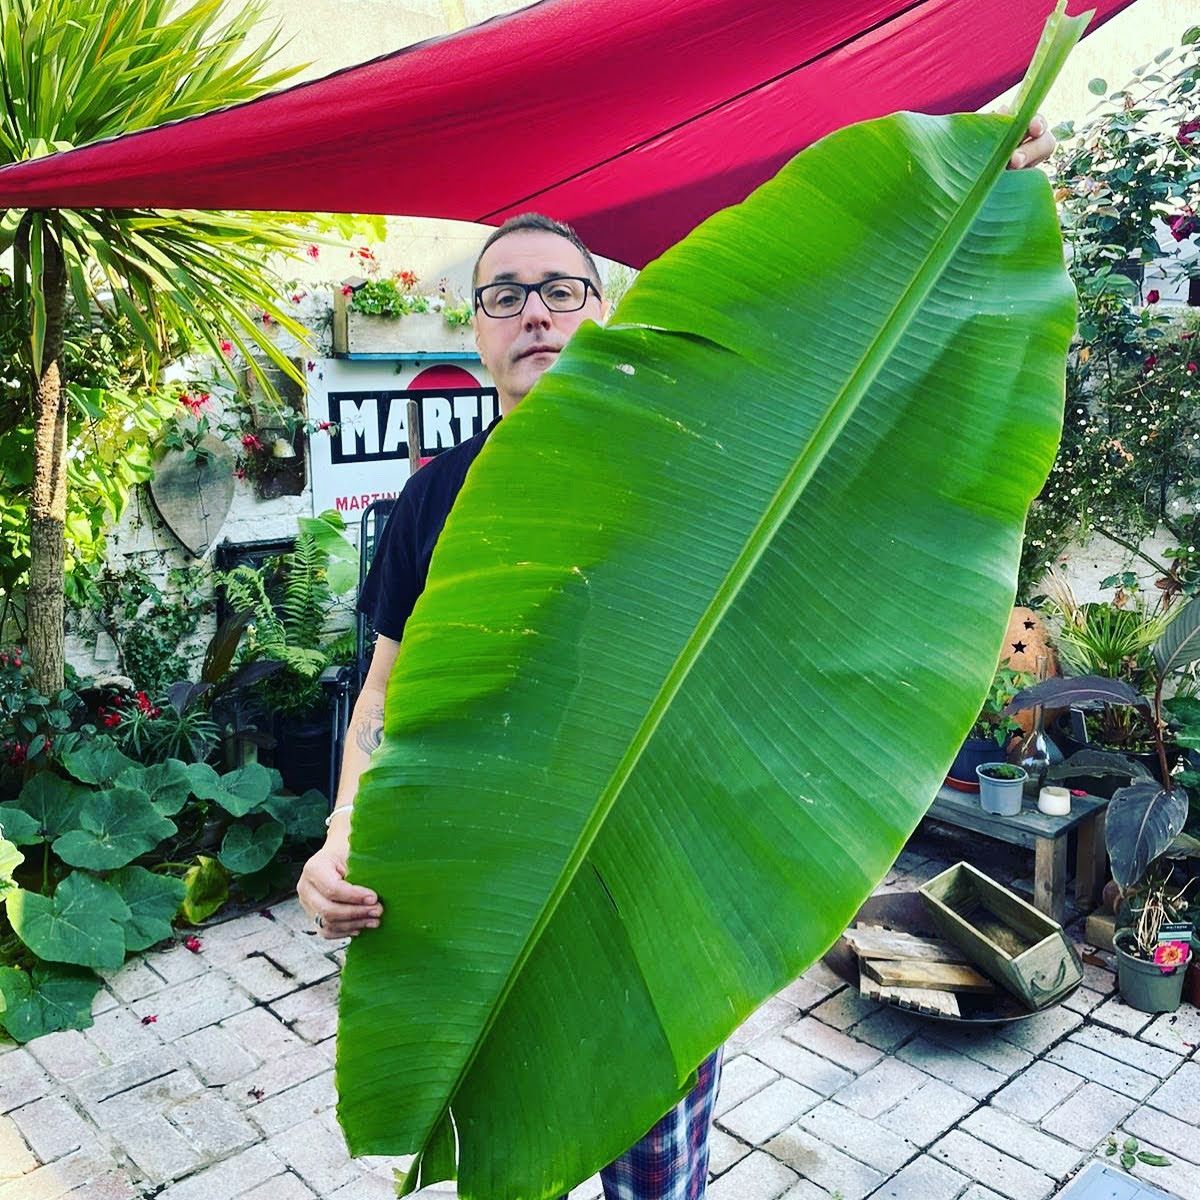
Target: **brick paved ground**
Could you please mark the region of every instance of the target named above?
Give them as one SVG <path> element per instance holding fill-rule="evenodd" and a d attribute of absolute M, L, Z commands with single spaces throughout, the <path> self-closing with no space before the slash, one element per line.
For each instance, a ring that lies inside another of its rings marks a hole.
<path fill-rule="evenodd" d="M 712 1143 L 713 1200 L 1041 1200 L 1054 1194 L 1117 1133 L 1172 1158 L 1174 1169 L 1137 1168 L 1137 1174 L 1185 1200 L 1200 1200 L 1200 1011 L 1190 1007 L 1152 1019 L 1121 1004 L 1110 971 L 1089 965 L 1086 985 L 1062 1007 L 992 1032 L 935 1023 L 864 1001 L 820 964 L 755 1012 L 730 1041 Z M 203 929 L 199 955 L 175 945 L 146 952 L 109 977 L 96 1002 L 94 1027 L 0 1048 L 0 1200 L 377 1200 L 388 1200 L 396 1159 L 349 1160 L 333 1115 L 333 1039 L 340 948 L 318 939 L 293 900 L 272 907 L 273 921 L 253 913 Z M 1032 864 L 1015 849 L 935 829 L 912 840 L 882 888 L 909 890 L 961 856 L 1008 882 Z M 595 1179 L 577 1189 L 572 1200 L 593 1200 L 600 1191 Z M 420 1195 L 452 1197 L 452 1188 L 432 1188 Z"/>

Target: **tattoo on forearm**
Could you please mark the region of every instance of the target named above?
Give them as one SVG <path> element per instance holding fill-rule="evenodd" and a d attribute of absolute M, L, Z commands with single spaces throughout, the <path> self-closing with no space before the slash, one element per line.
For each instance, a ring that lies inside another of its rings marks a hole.
<path fill-rule="evenodd" d="M 369 756 L 379 745 L 382 739 L 384 710 L 382 702 L 368 707 L 358 716 L 353 726 L 356 746 Z"/>

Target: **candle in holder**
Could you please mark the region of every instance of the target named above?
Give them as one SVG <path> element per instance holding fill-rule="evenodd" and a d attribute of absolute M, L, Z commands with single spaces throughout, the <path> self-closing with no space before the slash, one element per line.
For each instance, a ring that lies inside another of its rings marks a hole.
<path fill-rule="evenodd" d="M 1070 791 L 1065 787 L 1045 786 L 1039 791 L 1038 808 L 1044 814 L 1055 816 L 1066 816 L 1070 814 L 1071 802 Z"/>

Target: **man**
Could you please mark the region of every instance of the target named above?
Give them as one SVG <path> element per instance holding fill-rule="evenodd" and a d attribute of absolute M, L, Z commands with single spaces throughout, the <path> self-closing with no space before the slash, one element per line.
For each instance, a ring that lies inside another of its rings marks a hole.
<path fill-rule="evenodd" d="M 373 658 L 350 724 L 338 796 L 325 845 L 307 863 L 296 890 L 325 938 L 353 937 L 378 926 L 383 910 L 372 890 L 345 882 L 350 812 L 360 777 L 382 736 L 385 689 L 406 622 L 423 588 L 434 545 L 468 470 L 489 435 L 485 431 L 440 455 L 408 481 L 385 531 L 358 604 L 379 631 Z M 586 247 L 569 227 L 536 214 L 524 214 L 505 223 L 488 238 L 473 270 L 474 330 L 478 352 L 498 391 L 502 416 L 516 408 L 584 320 L 604 321 L 607 311 L 596 266 Z M 602 1172 L 606 1200 L 700 1200 L 704 1196 L 708 1159 L 708 1131 L 720 1073 L 720 1050 L 700 1065 L 695 1089 L 628 1151 Z M 1038 116 L 1009 166 L 1031 166 L 1047 158 L 1056 144 L 1044 119 Z"/>

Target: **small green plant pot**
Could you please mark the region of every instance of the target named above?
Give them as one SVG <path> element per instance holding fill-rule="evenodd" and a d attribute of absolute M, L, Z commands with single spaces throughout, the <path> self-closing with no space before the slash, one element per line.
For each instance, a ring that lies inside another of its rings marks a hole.
<path fill-rule="evenodd" d="M 991 777 L 986 772 L 995 767 L 1008 764 L 999 764 L 994 762 L 976 766 L 976 775 L 979 781 L 981 806 L 985 812 L 993 815 L 1010 816 L 1017 815 L 1022 809 L 1023 787 L 1028 775 L 1022 768 L 1015 768 L 1020 773 L 1013 778 L 1001 779 Z"/>
<path fill-rule="evenodd" d="M 1186 962 L 1165 973 L 1151 961 L 1135 957 L 1124 948 L 1131 943 L 1132 935 L 1127 929 L 1117 932 L 1114 942 L 1118 963 L 1118 980 L 1120 993 L 1127 1004 L 1140 1011 L 1150 1013 L 1174 1012 L 1179 1006 L 1186 972 L 1192 953 Z"/>

